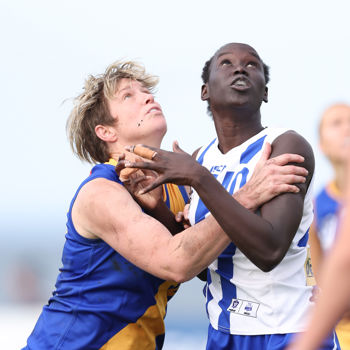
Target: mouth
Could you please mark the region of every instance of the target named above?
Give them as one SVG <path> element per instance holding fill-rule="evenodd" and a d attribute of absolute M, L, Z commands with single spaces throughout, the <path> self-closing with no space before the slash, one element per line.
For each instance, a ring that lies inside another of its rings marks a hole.
<path fill-rule="evenodd" d="M 162 113 L 162 112 L 161 108 L 157 106 L 154 106 L 150 108 L 146 113 L 147 114 Z"/>
<path fill-rule="evenodd" d="M 251 86 L 251 85 L 248 79 L 244 77 L 240 76 L 241 77 L 236 77 L 232 82 L 230 86 L 234 89 L 240 91 L 244 91 L 250 88 Z"/>

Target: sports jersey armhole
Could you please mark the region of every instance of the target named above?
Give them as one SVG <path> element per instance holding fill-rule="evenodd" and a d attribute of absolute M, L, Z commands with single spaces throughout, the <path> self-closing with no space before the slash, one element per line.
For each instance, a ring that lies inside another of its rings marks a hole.
<path fill-rule="evenodd" d="M 109 176 L 100 172 L 95 173 L 97 174 L 92 174 L 88 177 L 81 183 L 71 201 L 67 215 L 67 232 L 68 234 L 70 232 L 75 238 L 83 243 L 94 244 L 100 243 L 102 240 L 99 238 L 87 238 L 82 236 L 76 229 L 72 219 L 72 209 L 74 205 L 76 199 L 80 191 L 83 187 L 85 185 L 89 182 L 96 179 L 101 178 L 107 179 L 108 180 L 113 181 L 113 179 Z M 122 184 L 118 177 L 116 176 L 115 181 L 121 184 Z M 69 224 L 70 227 L 68 227 Z M 70 228 L 71 230 L 68 229 Z"/>

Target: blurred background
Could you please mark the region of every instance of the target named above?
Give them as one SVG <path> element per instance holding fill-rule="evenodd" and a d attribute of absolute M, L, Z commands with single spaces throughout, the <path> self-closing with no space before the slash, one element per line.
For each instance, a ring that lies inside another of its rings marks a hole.
<path fill-rule="evenodd" d="M 65 132 L 65 123 L 72 105 L 72 98 L 80 93 L 87 74 L 100 74 L 115 59 L 128 58 L 144 63 L 148 71 L 161 77 L 156 98 L 161 104 L 168 122 L 168 131 L 162 147 L 169 150 L 173 140 L 178 140 L 182 148 L 191 153 L 215 134 L 212 121 L 206 113 L 206 104 L 200 100 L 201 72 L 204 64 L 220 46 L 229 42 L 244 42 L 254 47 L 271 69 L 271 81 L 269 85 L 269 102 L 262 107 L 263 124 L 286 127 L 298 131 L 312 144 L 316 158 L 315 193 L 331 175 L 331 168 L 318 149 L 318 121 L 324 109 L 334 102 L 350 102 L 349 88 L 350 74 L 350 34 L 348 20 L 350 5 L 346 0 L 318 1 L 314 0 L 304 1 L 252 0 L 248 2 L 232 0 L 171 1 L 67 0 L 2 0 L 0 4 L 1 62 L 0 68 L 1 124 L 2 135 L 0 139 L 2 162 L 0 177 L 1 190 L 0 219 L 0 349 L 18 349 L 24 346 L 40 312 L 52 292 L 60 265 L 61 252 L 64 242 L 66 214 L 69 203 L 78 185 L 88 174 L 91 166 L 80 162 L 70 151 Z M 194 280 L 184 284 L 168 306 L 166 343 L 163 350 L 204 348 L 207 324 L 201 281 Z"/>

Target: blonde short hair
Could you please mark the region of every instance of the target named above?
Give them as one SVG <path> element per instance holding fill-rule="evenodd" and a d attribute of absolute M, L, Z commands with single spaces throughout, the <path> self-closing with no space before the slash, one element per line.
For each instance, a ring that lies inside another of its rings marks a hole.
<path fill-rule="evenodd" d="M 87 79 L 82 93 L 74 99 L 74 105 L 67 122 L 66 129 L 67 133 L 73 153 L 81 159 L 91 163 L 102 163 L 108 161 L 110 156 L 108 150 L 107 144 L 96 135 L 95 128 L 98 125 L 104 125 L 108 126 L 116 124 L 117 120 L 111 116 L 107 101 L 113 99 L 117 90 L 120 80 L 126 78 L 141 82 L 144 86 L 152 92 L 158 82 L 158 77 L 146 73 L 144 66 L 136 62 L 130 61 L 117 61 L 108 66 L 104 74 L 94 76 L 90 75 Z"/>

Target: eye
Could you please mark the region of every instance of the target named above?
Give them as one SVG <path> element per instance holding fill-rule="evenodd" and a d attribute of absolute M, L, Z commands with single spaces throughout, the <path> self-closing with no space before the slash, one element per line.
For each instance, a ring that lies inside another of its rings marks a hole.
<path fill-rule="evenodd" d="M 246 68 L 253 68 L 257 67 L 257 63 L 255 62 L 248 62 L 246 66 L 248 67 Z"/>
<path fill-rule="evenodd" d="M 128 98 L 132 97 L 132 94 L 131 93 L 127 93 L 123 96 L 123 100 L 127 100 Z"/>
<path fill-rule="evenodd" d="M 223 66 L 227 66 L 231 65 L 231 61 L 227 59 L 225 59 L 221 61 L 220 65 Z"/>

